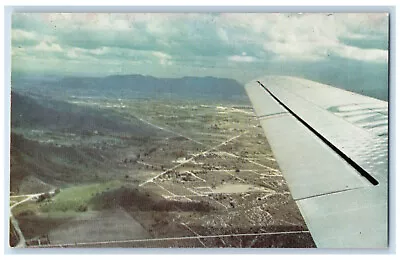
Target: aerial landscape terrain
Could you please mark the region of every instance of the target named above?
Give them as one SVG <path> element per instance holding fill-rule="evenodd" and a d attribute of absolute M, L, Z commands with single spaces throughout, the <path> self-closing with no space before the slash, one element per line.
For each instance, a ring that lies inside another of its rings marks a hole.
<path fill-rule="evenodd" d="M 11 109 L 5 116 L 6 184 L 5 237 L 5 246 L 11 254 L 66 252 L 63 248 L 118 248 L 386 248 L 392 244 L 388 227 L 393 223 L 388 213 L 390 199 L 387 187 L 394 175 L 388 174 L 389 102 L 392 97 L 389 47 L 390 17 L 395 14 L 387 7 L 354 12 L 354 8 L 335 13 L 329 8 L 318 13 L 310 9 L 271 9 L 258 6 L 235 10 L 221 7 L 209 13 L 208 9 L 172 7 L 160 13 L 156 8 L 117 7 L 109 9 L 100 7 L 79 9 L 66 7 L 49 9 L 38 7 L 8 7 L 5 56 L 6 75 L 4 104 Z"/>
<path fill-rule="evenodd" d="M 313 240 L 282 175 L 242 85 L 233 79 L 208 77 L 158 78 L 140 75 L 125 75 L 102 77 L 48 77 L 13 75 L 11 86 L 10 239 L 10 247 L 146 247 L 196 247 L 200 248 L 231 247 L 315 247 Z"/>

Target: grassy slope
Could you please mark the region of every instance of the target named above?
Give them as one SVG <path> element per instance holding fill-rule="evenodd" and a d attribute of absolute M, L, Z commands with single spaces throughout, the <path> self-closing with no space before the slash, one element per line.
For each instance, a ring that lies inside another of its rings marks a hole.
<path fill-rule="evenodd" d="M 42 212 L 71 211 L 80 211 L 79 207 L 84 206 L 89 206 L 89 203 L 92 198 L 105 191 L 117 188 L 121 186 L 121 182 L 118 180 L 114 181 L 76 186 L 64 189 L 58 194 L 49 202 L 42 203 L 40 208 Z"/>
<path fill-rule="evenodd" d="M 72 212 L 79 212 L 81 206 L 90 206 L 91 199 L 97 196 L 104 192 L 121 187 L 122 183 L 118 180 L 113 181 L 83 185 L 74 186 L 63 189 L 57 194 L 49 200 L 44 201 L 39 203 L 34 201 L 30 201 L 16 206 L 13 210 L 13 214 L 17 216 L 30 215 L 38 213 L 49 213 L 46 215 L 53 217 L 71 215 L 76 215 Z"/>

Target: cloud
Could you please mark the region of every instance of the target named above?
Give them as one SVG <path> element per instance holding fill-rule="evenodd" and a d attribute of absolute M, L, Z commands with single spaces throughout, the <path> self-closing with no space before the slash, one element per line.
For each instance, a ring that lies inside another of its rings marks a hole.
<path fill-rule="evenodd" d="M 16 29 L 12 30 L 11 35 L 12 45 L 16 47 L 21 46 L 29 46 L 36 45 L 42 41 L 54 42 L 57 38 L 49 35 L 41 35 L 35 32 L 31 31 L 27 31 L 19 29 Z"/>
<path fill-rule="evenodd" d="M 234 56 L 230 56 L 229 55 L 228 60 L 236 62 L 252 62 L 256 61 L 256 58 L 254 57 L 242 55 L 243 56 L 235 55 Z"/>
<path fill-rule="evenodd" d="M 380 62 L 387 63 L 388 61 L 388 52 L 387 50 L 375 49 L 364 49 L 356 47 L 345 45 L 339 45 L 341 46 L 336 46 L 332 51 L 339 56 L 349 59 L 353 59 L 357 60 L 373 62 Z"/>
<path fill-rule="evenodd" d="M 160 59 L 170 59 L 171 57 L 171 56 L 165 53 L 157 51 L 155 51 L 151 53 L 154 55 L 154 56 L 159 58 Z"/>
<path fill-rule="evenodd" d="M 63 50 L 60 45 L 56 43 L 52 43 L 44 41 L 42 41 L 32 49 L 43 52 L 63 52 Z"/>
<path fill-rule="evenodd" d="M 162 65 L 172 65 L 171 56 L 165 53 L 157 51 L 152 52 L 153 55 L 159 59 L 159 63 Z"/>
<path fill-rule="evenodd" d="M 38 37 L 34 32 L 31 32 L 18 29 L 14 29 L 16 30 L 12 30 L 12 39 L 16 41 L 33 40 L 35 40 L 36 41 Z"/>
<path fill-rule="evenodd" d="M 387 49 L 382 51 L 378 51 L 374 48 L 369 48 L 361 50 L 355 46 L 349 46 L 344 42 L 340 40 L 345 37 L 349 37 L 362 39 L 367 42 L 371 37 L 370 33 L 381 33 L 381 38 L 385 38 L 385 31 L 374 30 L 370 29 L 367 33 L 360 30 L 362 23 L 373 29 L 375 24 L 380 28 L 388 28 L 382 27 L 383 21 L 387 21 L 386 16 L 373 16 L 373 23 L 368 19 L 371 15 L 354 14 L 350 15 L 344 14 L 338 14 L 327 16 L 323 14 L 305 14 L 299 15 L 289 14 L 286 16 L 272 16 L 268 19 L 270 23 L 263 28 L 259 24 L 257 31 L 264 31 L 267 36 L 263 45 L 264 49 L 275 53 L 279 59 L 286 59 L 308 60 L 313 61 L 329 59 L 329 55 L 338 55 L 345 58 L 381 62 L 386 62 L 385 56 L 387 57 Z"/>
<path fill-rule="evenodd" d="M 388 50 L 388 18 L 386 14 L 331 14 L 237 13 L 209 14 L 205 13 L 191 14 L 172 13 L 152 14 L 130 13 L 113 14 L 99 13 L 61 13 L 32 14 L 14 13 L 12 19 L 12 47 L 13 69 L 21 71 L 42 71 L 50 73 L 93 73 L 101 75 L 113 73 L 141 73 L 162 76 L 196 74 L 230 77 L 244 82 L 262 73 L 270 73 L 297 75 L 311 75 L 305 68 L 316 69 L 315 64 L 325 68 L 332 65 L 337 74 L 347 78 L 347 66 L 355 66 L 359 68 L 371 64 L 380 68 L 387 66 Z"/>

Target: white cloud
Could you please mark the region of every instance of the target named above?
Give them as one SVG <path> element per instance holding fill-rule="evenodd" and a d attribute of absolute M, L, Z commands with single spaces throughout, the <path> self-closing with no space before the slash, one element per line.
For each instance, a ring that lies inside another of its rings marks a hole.
<path fill-rule="evenodd" d="M 246 28 L 246 33 L 250 35 L 252 39 L 261 42 L 264 50 L 276 54 L 277 59 L 313 61 L 328 59 L 328 54 L 335 54 L 345 58 L 368 61 L 387 61 L 387 51 L 371 49 L 362 49 L 346 45 L 339 41 L 341 37 L 355 38 L 368 40 L 371 36 L 367 33 L 373 32 L 380 33 L 386 33 L 388 20 L 386 14 L 286 14 L 225 14 L 221 16 L 220 23 L 226 26 L 230 24 L 237 27 Z M 230 35 L 232 41 L 243 41 L 242 35 Z M 364 32 L 366 27 L 369 32 Z"/>
<path fill-rule="evenodd" d="M 91 50 L 88 51 L 88 52 L 95 55 L 103 55 L 107 53 L 108 52 L 110 52 L 110 48 L 108 47 L 100 47 L 102 48 L 98 48 Z"/>
<path fill-rule="evenodd" d="M 338 55 L 342 57 L 364 61 L 379 62 L 388 62 L 388 51 L 386 50 L 374 49 L 365 49 L 349 46 L 343 45 L 341 45 L 336 47 L 333 51 L 334 52 Z"/>
<path fill-rule="evenodd" d="M 106 47 L 97 49 L 89 50 L 81 48 L 73 47 L 74 48 L 69 48 L 66 50 L 66 54 L 68 58 L 72 59 L 70 60 L 83 61 L 88 60 L 97 61 L 101 61 L 92 56 L 104 55 L 109 50 Z"/>
<path fill-rule="evenodd" d="M 13 41 L 17 41 L 23 43 L 23 41 L 40 41 L 38 40 L 44 41 L 55 42 L 57 38 L 53 36 L 49 35 L 41 35 L 37 33 L 29 31 L 27 31 L 19 29 L 13 29 L 11 32 L 11 36 Z"/>
<path fill-rule="evenodd" d="M 55 43 L 53 43 L 45 41 L 41 41 L 39 44 L 34 47 L 34 50 L 45 52 L 63 52 L 63 50 L 59 44 Z"/>
<path fill-rule="evenodd" d="M 171 57 L 171 56 L 165 53 L 157 51 L 153 51 L 152 54 L 156 57 L 160 58 L 161 59 L 170 59 Z"/>
<path fill-rule="evenodd" d="M 152 55 L 158 58 L 159 59 L 159 63 L 162 65 L 172 65 L 172 61 L 170 59 L 173 57 L 168 54 L 161 52 L 157 51 L 154 51 L 153 50 Z"/>
<path fill-rule="evenodd" d="M 38 37 L 37 36 L 35 33 L 22 30 L 18 29 L 14 29 L 13 31 L 12 29 L 12 39 L 15 40 L 37 40 Z"/>
<path fill-rule="evenodd" d="M 255 57 L 250 56 L 246 56 L 232 55 L 234 56 L 230 56 L 229 55 L 228 60 L 236 62 L 253 62 L 257 60 Z"/>

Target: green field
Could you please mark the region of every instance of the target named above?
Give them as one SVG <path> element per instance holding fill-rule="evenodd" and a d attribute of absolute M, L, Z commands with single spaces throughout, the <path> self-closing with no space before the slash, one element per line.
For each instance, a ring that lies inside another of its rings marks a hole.
<path fill-rule="evenodd" d="M 49 213 L 53 212 L 80 211 L 85 211 L 90 207 L 89 203 L 92 198 L 102 192 L 116 188 L 118 188 L 123 184 L 118 180 L 107 182 L 76 186 L 64 189 L 62 189 L 60 193 L 55 196 L 49 201 L 45 201 L 39 204 L 40 210 L 43 212 L 47 212 Z"/>

